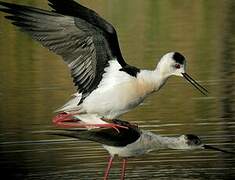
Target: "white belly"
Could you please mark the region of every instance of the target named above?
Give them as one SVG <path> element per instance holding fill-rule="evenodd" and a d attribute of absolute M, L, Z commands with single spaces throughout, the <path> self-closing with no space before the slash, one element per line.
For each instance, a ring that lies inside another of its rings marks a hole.
<path fill-rule="evenodd" d="M 131 76 L 125 72 L 118 70 L 122 67 L 115 61 L 110 61 L 110 67 L 106 69 L 106 73 L 103 75 L 103 79 L 97 89 L 92 92 L 84 101 L 81 106 L 83 111 L 90 114 L 98 114 L 107 118 L 115 118 L 139 105 L 145 98 L 146 96 L 154 90 L 154 86 L 151 83 L 144 81 L 141 75 L 136 77 Z"/>
<path fill-rule="evenodd" d="M 78 103 L 76 99 L 71 101 L 59 110 L 62 111 L 68 112 L 72 111 L 76 111 L 79 113 L 96 114 L 103 117 L 112 119 L 117 117 L 124 113 L 129 111 L 139 105 L 145 98 L 148 94 L 154 91 L 154 84 L 148 80 L 148 75 L 152 73 L 151 71 L 142 71 L 135 77 L 130 75 L 125 72 L 118 70 L 122 67 L 114 60 L 110 62 L 110 66 L 104 70 L 107 71 L 103 74 L 103 78 L 98 87 L 78 106 L 77 105 Z M 78 96 L 75 98 L 79 99 Z"/>
<path fill-rule="evenodd" d="M 146 93 L 139 91 L 137 80 L 134 79 L 127 82 L 121 83 L 118 84 L 108 88 L 100 89 L 97 91 L 95 91 L 83 102 L 82 107 L 86 112 L 90 114 L 97 113 L 100 115 L 104 116 L 107 118 L 115 118 L 124 113 L 132 109 L 138 105 L 143 101 L 146 96 Z"/>

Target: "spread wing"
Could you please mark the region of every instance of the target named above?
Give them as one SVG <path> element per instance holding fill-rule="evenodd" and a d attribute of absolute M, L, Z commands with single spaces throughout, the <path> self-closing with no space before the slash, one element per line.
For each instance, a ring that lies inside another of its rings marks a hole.
<path fill-rule="evenodd" d="M 98 85 L 102 78 L 104 72 L 104 68 L 108 65 L 109 60 L 116 58 L 122 67 L 126 67 L 127 65 L 122 57 L 118 42 L 117 34 L 113 26 L 100 17 L 97 13 L 79 4 L 72 0 L 47 0 L 51 3 L 49 5 L 55 10 L 51 11 L 43 10 L 36 8 L 3 2 L 0 2 L 0 10 L 9 14 L 11 14 L 5 18 L 12 20 L 12 24 L 17 26 L 32 36 L 32 38 L 38 41 L 50 50 L 63 57 L 63 59 L 70 69 L 73 80 L 78 89 L 79 93 L 82 93 L 82 97 L 83 99 L 91 93 Z"/>

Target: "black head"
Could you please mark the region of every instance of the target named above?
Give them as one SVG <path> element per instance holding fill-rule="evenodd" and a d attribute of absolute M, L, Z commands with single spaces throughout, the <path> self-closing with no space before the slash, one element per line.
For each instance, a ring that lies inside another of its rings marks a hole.
<path fill-rule="evenodd" d="M 219 149 L 219 148 L 208 145 L 202 143 L 201 139 L 197 136 L 192 134 L 187 134 L 185 135 L 184 135 L 186 142 L 187 146 L 191 148 L 189 149 L 206 149 L 210 150 L 219 151 L 224 153 L 235 154 L 234 152 L 226 151 L 228 150 Z"/>
<path fill-rule="evenodd" d="M 207 89 L 206 89 L 192 78 L 189 74 L 186 73 L 186 60 L 185 58 L 181 53 L 177 52 L 173 52 L 172 59 L 174 61 L 173 66 L 175 70 L 174 71 L 174 75 L 181 76 L 182 76 L 188 81 L 197 89 L 202 93 L 202 94 L 207 95 L 208 93 Z"/>
<path fill-rule="evenodd" d="M 191 134 L 186 134 L 185 137 L 187 141 L 186 141 L 189 146 L 200 146 L 202 143 L 199 137 L 195 135 Z"/>

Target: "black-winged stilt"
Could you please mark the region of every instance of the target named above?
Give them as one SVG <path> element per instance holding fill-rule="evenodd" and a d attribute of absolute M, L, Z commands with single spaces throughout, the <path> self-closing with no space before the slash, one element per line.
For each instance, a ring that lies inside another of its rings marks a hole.
<path fill-rule="evenodd" d="M 209 149 L 223 152 L 228 153 L 235 154 L 235 153 L 220 149 L 209 145 L 203 144 L 199 137 L 195 135 L 191 134 L 182 135 L 177 137 L 169 137 L 163 136 L 147 131 L 142 130 L 136 126 L 127 122 L 119 120 L 112 120 L 112 123 L 127 128 L 118 128 L 119 132 L 116 131 L 112 128 L 99 128 L 87 130 L 72 129 L 62 130 L 48 131 L 47 134 L 59 135 L 86 140 L 90 140 L 96 142 L 101 143 L 105 149 L 109 152 L 110 156 L 107 168 L 105 172 L 104 179 L 108 179 L 109 172 L 115 155 L 123 158 L 122 167 L 121 179 L 124 179 L 125 175 L 125 171 L 127 160 L 127 158 L 139 156 L 155 150 L 172 149 L 184 150 Z"/>
<path fill-rule="evenodd" d="M 154 70 L 142 70 L 127 64 L 122 56 L 119 45 L 117 34 L 113 26 L 92 10 L 85 7 L 77 3 L 73 0 L 48 0 L 50 5 L 53 9 L 52 11 L 46 10 L 3 2 L 0 2 L 0 10 L 9 14 L 6 18 L 12 20 L 14 25 L 18 26 L 22 30 L 32 36 L 33 39 L 38 41 L 50 50 L 63 57 L 64 61 L 70 68 L 74 83 L 77 87 L 78 92 L 73 95 L 75 96 L 57 111 L 61 113 L 52 120 L 58 125 L 62 125 L 65 120 L 71 119 L 72 115 L 77 114 L 78 118 L 85 122 L 89 122 L 94 125 L 100 123 L 95 120 L 91 122 L 90 119 L 99 119 L 102 117 L 108 119 L 118 118 L 121 114 L 129 111 L 140 104 L 148 95 L 160 89 L 165 83 L 169 77 L 173 75 L 183 77 L 187 80 L 203 94 L 207 94 L 207 90 L 200 85 L 189 76 L 186 72 L 186 61 L 184 56 L 177 52 L 170 52 L 163 56 Z"/>

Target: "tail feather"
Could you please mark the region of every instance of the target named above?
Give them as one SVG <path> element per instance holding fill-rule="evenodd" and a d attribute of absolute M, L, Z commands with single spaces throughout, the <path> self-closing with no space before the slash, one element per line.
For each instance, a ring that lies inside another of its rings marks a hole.
<path fill-rule="evenodd" d="M 76 93 L 74 94 L 73 94 L 72 98 L 64 105 L 61 107 L 55 110 L 55 112 L 65 112 L 78 111 L 79 109 L 78 105 L 82 97 L 82 94 Z"/>

